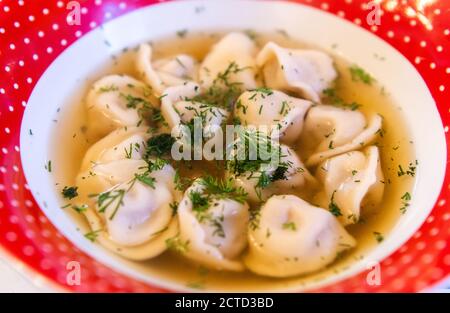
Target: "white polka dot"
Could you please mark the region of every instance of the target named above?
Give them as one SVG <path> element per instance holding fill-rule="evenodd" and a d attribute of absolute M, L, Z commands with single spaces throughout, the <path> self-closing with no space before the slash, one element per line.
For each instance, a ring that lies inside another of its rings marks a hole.
<path fill-rule="evenodd" d="M 18 65 L 19 63 L 19 66 L 23 67 L 25 63 L 24 62 L 23 60 L 19 60 Z"/>
<path fill-rule="evenodd" d="M 5 33 L 5 29 L 4 28 L 0 28 L 0 33 L 3 34 Z"/>
<path fill-rule="evenodd" d="M 10 105 L 11 106 L 8 106 L 9 111 L 12 112 L 14 111 L 14 107 Z"/>
<path fill-rule="evenodd" d="M 25 246 L 23 249 L 23 251 L 24 255 L 28 256 L 32 256 L 35 252 L 35 251 L 34 247 L 30 246 Z"/>
<path fill-rule="evenodd" d="M 87 14 L 88 13 L 88 9 L 86 7 L 82 7 L 84 8 L 81 8 L 81 13 L 83 14 Z"/>
<path fill-rule="evenodd" d="M 76 37 L 80 37 L 82 34 L 82 32 L 80 31 L 76 31 L 75 34 Z"/>
<path fill-rule="evenodd" d="M 10 67 L 9 66 L 5 66 L 5 68 L 4 68 L 6 72 L 10 72 Z"/>
<path fill-rule="evenodd" d="M 94 28 L 98 25 L 97 24 L 95 21 L 91 21 L 93 22 L 89 22 L 91 23 L 89 24 L 90 28 Z"/>
<path fill-rule="evenodd" d="M 396 13 L 393 17 L 394 21 L 398 22 L 400 20 L 400 16 L 397 14 Z"/>
<path fill-rule="evenodd" d="M 404 39 L 404 41 L 405 43 L 409 43 L 410 41 L 410 37 L 409 36 L 405 36 Z"/>
<path fill-rule="evenodd" d="M 3 8 L 4 12 L 9 12 L 10 10 L 11 9 L 7 6 L 4 6 Z"/>
<path fill-rule="evenodd" d="M 35 232 L 31 230 L 26 230 L 25 232 L 25 236 L 30 239 L 33 239 L 35 236 Z"/>
<path fill-rule="evenodd" d="M 414 266 L 407 268 L 406 274 L 410 277 L 416 277 L 420 272 L 419 268 L 415 266 Z"/>
<path fill-rule="evenodd" d="M 0 89 L 0 94 L 5 94 L 5 89 L 1 88 Z"/>
<path fill-rule="evenodd" d="M 67 45 L 67 40 L 63 39 L 61 41 L 61 45 L 63 46 Z"/>
<path fill-rule="evenodd" d="M 447 200 L 443 199 L 438 202 L 438 206 L 442 207 L 443 206 L 445 205 L 446 201 Z"/>
<path fill-rule="evenodd" d="M 52 25 L 52 29 L 56 31 L 57 30 L 59 29 L 59 25 L 55 23 L 55 24 Z"/>
<path fill-rule="evenodd" d="M 31 215 L 27 214 L 25 217 L 25 219 L 28 223 L 32 223 L 31 224 L 35 222 L 35 218 Z M 27 201 L 29 201 L 28 199 Z"/>
<path fill-rule="evenodd" d="M 361 19 L 357 18 L 354 20 L 354 22 L 355 24 L 360 25 L 361 25 Z"/>
<path fill-rule="evenodd" d="M 32 58 L 34 59 L 32 60 L 38 60 L 38 58 L 39 58 L 37 54 L 33 54 Z"/>
<path fill-rule="evenodd" d="M 10 130 L 7 126 L 4 130 L 5 130 L 5 133 L 10 134 Z"/>
<path fill-rule="evenodd" d="M 388 30 L 387 35 L 389 38 L 393 38 L 394 36 L 394 32 L 393 31 L 389 31 Z"/>
<path fill-rule="evenodd" d="M 445 125 L 444 130 L 446 133 L 449 131 L 449 127 L 447 126 L 446 127 Z"/>
<path fill-rule="evenodd" d="M 371 29 L 374 33 L 375 32 L 378 30 L 378 26 L 374 25 L 372 27 L 371 25 Z"/>
<path fill-rule="evenodd" d="M 32 78 L 29 77 L 25 80 L 27 80 L 27 83 L 31 84 L 32 82 Z"/>
<path fill-rule="evenodd" d="M 436 8 L 434 11 L 434 13 L 435 15 L 439 15 L 441 12 L 439 8 Z"/>
<path fill-rule="evenodd" d="M 53 48 L 49 47 L 46 49 L 47 53 L 51 54 L 53 52 Z"/>
<path fill-rule="evenodd" d="M 106 12 L 105 14 L 105 18 L 108 19 L 112 17 L 112 16 L 111 12 Z"/>
<path fill-rule="evenodd" d="M 396 279 L 395 279 L 392 284 L 393 284 L 393 288 L 397 290 L 399 290 L 403 288 L 404 288 L 405 284 L 404 280 L 400 278 Z"/>
<path fill-rule="evenodd" d="M 6 239 L 11 242 L 15 242 L 17 239 L 17 234 L 13 232 L 7 232 L 6 235 Z"/>
<path fill-rule="evenodd" d="M 416 26 L 417 25 L 417 21 L 415 20 L 411 20 L 410 23 L 411 26 Z"/>
<path fill-rule="evenodd" d="M 439 91 L 443 92 L 445 90 L 445 86 L 444 85 L 440 85 L 439 87 Z"/>
<path fill-rule="evenodd" d="M 52 245 L 51 245 L 47 243 L 47 244 L 42 245 L 42 249 L 44 252 L 45 253 L 50 253 L 54 250 L 53 249 Z"/>
<path fill-rule="evenodd" d="M 397 273 L 397 269 L 394 267 L 388 267 L 386 270 L 386 275 L 391 276 L 395 276 Z"/>
<path fill-rule="evenodd" d="M 4 154 L 8 154 L 8 150 L 4 147 L 2 149 L 2 153 Z"/>
<path fill-rule="evenodd" d="M 425 264 L 429 264 L 433 262 L 434 258 L 434 256 L 430 254 L 426 254 L 424 255 L 423 255 L 421 259 L 422 259 L 422 260 Z"/>
<path fill-rule="evenodd" d="M 62 1 L 58 1 L 57 3 L 57 7 L 60 8 L 61 8 L 65 5 L 64 4 Z"/>
<path fill-rule="evenodd" d="M 13 23 L 14 27 L 19 28 L 20 27 L 20 23 L 16 21 L 16 22 Z"/>
<path fill-rule="evenodd" d="M 14 83 L 13 86 L 13 88 L 17 90 L 18 88 L 19 90 L 19 85 L 16 83 Z"/>
<path fill-rule="evenodd" d="M 44 270 L 50 270 L 48 269 L 52 268 L 52 266 L 51 261 L 47 259 L 43 259 L 40 263 L 40 267 Z"/>
<path fill-rule="evenodd" d="M 13 224 L 18 224 L 19 220 L 18 216 L 14 215 L 11 215 L 9 218 L 10 223 Z"/>
<path fill-rule="evenodd" d="M 24 39 L 24 43 L 27 44 L 31 43 L 30 42 L 30 39 L 26 37 Z"/>
<path fill-rule="evenodd" d="M 411 262 L 412 261 L 412 257 L 411 256 L 407 254 L 408 255 L 404 255 L 401 259 L 401 261 L 403 264 L 407 264 Z"/>
<path fill-rule="evenodd" d="M 431 69 L 435 69 L 436 67 L 436 65 L 433 61 L 431 64 L 430 62 L 430 67 Z"/>
<path fill-rule="evenodd" d="M 12 42 L 9 46 L 11 50 L 15 50 L 15 46 Z"/>
<path fill-rule="evenodd" d="M 36 19 L 35 18 L 33 15 L 30 15 L 28 18 L 29 21 L 32 22 Z"/>
<path fill-rule="evenodd" d="M 102 4 L 102 0 L 95 0 L 95 5 L 101 5 Z"/>
<path fill-rule="evenodd" d="M 422 233 L 420 230 L 416 232 L 413 236 L 413 238 L 417 239 L 417 238 L 421 237 Z"/>
<path fill-rule="evenodd" d="M 321 7 L 323 10 L 328 10 L 329 8 L 329 4 L 327 3 L 323 3 L 322 2 Z M 119 8 L 120 8 L 123 9 L 125 9 L 126 5 L 125 3 L 121 3 L 120 3 Z M 123 7 L 121 8 L 120 6 L 121 5 L 123 4 Z"/>
<path fill-rule="evenodd" d="M 431 236 L 435 236 L 439 233 L 439 229 L 435 227 L 431 229 L 429 233 Z"/>
<path fill-rule="evenodd" d="M 24 1 L 23 0 L 19 0 L 18 2 L 19 6 L 23 6 L 24 5 Z"/>
<path fill-rule="evenodd" d="M 444 31 L 444 35 L 448 36 L 450 34 L 450 30 L 449 29 L 445 29 Z"/>
<path fill-rule="evenodd" d="M 45 7 L 42 11 L 44 15 L 48 15 L 49 14 L 49 10 L 46 8 Z"/>
<path fill-rule="evenodd" d="M 435 245 L 436 249 L 441 250 L 443 250 L 446 246 L 446 241 L 444 240 L 440 240 L 438 241 L 437 241 Z"/>
<path fill-rule="evenodd" d="M 343 18 L 344 16 L 345 18 L 345 12 L 341 10 L 337 12 L 337 14 L 338 16 Z"/>
<path fill-rule="evenodd" d="M 443 51 L 443 47 L 439 45 L 439 46 L 436 47 L 436 49 L 438 52 L 442 52 Z"/>
<path fill-rule="evenodd" d="M 430 215 L 426 220 L 427 223 L 432 223 L 434 220 L 435 219 L 433 215 Z"/>
<path fill-rule="evenodd" d="M 42 38 L 43 36 L 44 38 L 45 33 L 43 31 L 39 31 L 38 33 L 38 37 Z"/>
<path fill-rule="evenodd" d="M 14 172 L 19 172 L 19 170 L 18 166 L 14 165 L 13 164 L 13 168 L 12 166 Z"/>

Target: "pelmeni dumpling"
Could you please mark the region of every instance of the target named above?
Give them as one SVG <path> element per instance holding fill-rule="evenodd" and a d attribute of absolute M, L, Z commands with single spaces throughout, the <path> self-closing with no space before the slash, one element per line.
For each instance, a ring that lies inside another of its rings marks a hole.
<path fill-rule="evenodd" d="M 263 68 L 265 82 L 268 87 L 281 90 L 295 92 L 305 98 L 316 102 L 320 101 L 320 95 L 338 75 L 333 65 L 333 61 L 330 56 L 322 52 L 314 50 L 292 49 L 284 48 L 272 42 L 268 42 L 257 56 L 257 62 L 258 66 Z"/>
<path fill-rule="evenodd" d="M 343 225 L 356 223 L 359 219 L 361 214 L 361 210 L 366 211 L 378 205 L 382 200 L 384 188 L 383 175 L 381 168 L 378 148 L 375 146 L 369 146 L 364 152 L 354 151 L 343 154 L 333 157 L 322 163 L 318 169 L 316 174 L 319 180 L 323 183 L 324 189 L 321 198 L 325 200 L 322 206 L 334 208 L 334 213 Z"/>
<path fill-rule="evenodd" d="M 256 127 L 267 126 L 267 130 L 272 138 L 279 136 L 283 142 L 290 143 L 294 142 L 300 135 L 302 131 L 305 115 L 308 109 L 312 106 L 312 102 L 292 97 L 278 91 L 269 89 L 262 88 L 256 90 L 244 92 L 239 98 L 235 106 L 235 116 L 238 117 L 242 124 L 246 126 L 251 125 Z"/>
<path fill-rule="evenodd" d="M 203 87 L 208 88 L 215 84 L 220 84 L 221 88 L 225 81 L 218 79 L 219 74 L 225 75 L 228 84 L 239 84 L 240 89 L 252 89 L 256 88 L 256 65 L 255 61 L 256 49 L 256 45 L 249 37 L 244 34 L 235 32 L 227 35 L 214 45 L 209 53 L 202 62 L 199 72 L 199 78 Z"/>
<path fill-rule="evenodd" d="M 339 253 L 355 246 L 355 239 L 351 237 L 331 213 L 321 208 L 313 206 L 299 198 L 291 195 L 280 195 L 271 197 L 261 208 L 257 226 L 249 229 L 249 252 L 244 258 L 244 263 L 249 269 L 257 274 L 274 277 L 286 277 L 304 274 L 316 271 L 333 262 Z"/>
<path fill-rule="evenodd" d="M 271 196 L 280 192 L 297 188 L 306 187 L 306 185 L 315 186 L 317 182 L 313 176 L 311 175 L 295 152 L 287 146 L 282 144 L 278 146 L 274 141 L 271 146 L 279 148 L 278 160 L 274 154 L 274 160 L 266 162 L 262 162 L 259 168 L 255 171 L 248 171 L 240 173 L 236 170 L 241 166 L 229 167 L 226 173 L 227 177 L 232 178 L 236 186 L 243 188 L 248 194 L 248 200 L 254 203 L 260 202 L 265 200 Z M 243 161 L 236 161 L 236 155 L 234 160 L 230 164 L 235 164 Z"/>
<path fill-rule="evenodd" d="M 371 117 L 368 124 L 363 114 L 359 112 L 328 105 L 318 105 L 310 109 L 306 117 L 302 137 L 303 148 L 310 151 L 309 156 L 306 162 L 306 166 L 314 166 L 330 157 L 350 151 L 359 149 L 372 142 L 380 131 L 382 126 L 382 117 L 376 114 Z"/>
<path fill-rule="evenodd" d="M 175 235 L 177 231 L 177 222 L 173 218 L 173 214 L 170 204 L 181 197 L 175 189 L 174 183 L 175 171 L 169 164 L 163 164 L 150 171 L 148 163 L 141 159 L 147 136 L 140 128 L 118 129 L 98 142 L 88 150 L 82 163 L 81 171 L 77 178 L 77 182 L 80 198 L 78 202 L 79 207 L 84 208 L 83 213 L 87 218 L 96 240 L 109 249 L 130 259 L 139 260 L 151 258 L 163 252 L 166 248 L 165 240 Z"/>
<path fill-rule="evenodd" d="M 139 48 L 136 62 L 137 70 L 141 74 L 144 81 L 149 84 L 158 96 L 163 95 L 163 92 L 167 87 L 181 85 L 189 81 L 194 81 L 197 79 L 198 71 L 198 62 L 192 57 L 185 54 L 181 54 L 171 57 L 157 60 L 153 60 L 152 53 L 153 55 L 152 47 L 148 44 L 142 44 Z"/>
<path fill-rule="evenodd" d="M 125 75 L 109 75 L 95 82 L 92 88 L 88 93 L 86 101 L 89 126 L 89 130 L 96 136 L 102 137 L 117 128 L 139 126 L 144 120 L 144 116 L 150 116 L 153 108 L 159 107 L 158 100 L 154 97 L 149 87 L 140 81 Z"/>
<path fill-rule="evenodd" d="M 185 194 L 178 207 L 178 218 L 180 230 L 178 240 L 183 243 L 186 243 L 186 250 L 183 254 L 187 257 L 213 269 L 239 271 L 244 269 L 239 257 L 247 244 L 247 226 L 249 218 L 249 208 L 246 202 L 239 202 L 230 198 L 218 197 L 210 194 L 208 199 L 205 192 L 206 187 L 202 183 L 202 179 L 198 179 L 186 190 Z M 206 207 L 199 208 L 198 203 L 200 198 L 207 199 Z"/>
<path fill-rule="evenodd" d="M 177 128 L 190 122 L 195 118 L 200 118 L 201 120 L 203 132 L 203 136 L 207 138 L 214 136 L 215 132 L 220 128 L 223 122 L 227 119 L 229 114 L 227 110 L 199 102 L 191 99 L 200 94 L 200 85 L 193 83 L 187 83 L 183 85 L 169 88 L 164 91 L 165 95 L 162 100 L 161 109 L 162 114 L 169 125 L 171 129 Z M 180 138 L 182 133 L 182 129 L 175 129 L 173 133 L 175 137 Z"/>

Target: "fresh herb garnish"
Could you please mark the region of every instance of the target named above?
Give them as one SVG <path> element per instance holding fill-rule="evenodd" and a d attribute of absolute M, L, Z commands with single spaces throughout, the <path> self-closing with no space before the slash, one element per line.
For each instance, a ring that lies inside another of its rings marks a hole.
<path fill-rule="evenodd" d="M 296 224 L 293 222 L 285 222 L 287 223 L 283 223 L 282 228 L 286 230 L 296 231 L 297 229 Z"/>
<path fill-rule="evenodd" d="M 78 187 L 74 186 L 65 186 L 61 192 L 64 198 L 68 199 L 72 199 L 78 196 L 78 191 L 77 193 Z"/>
<path fill-rule="evenodd" d="M 336 191 L 334 191 L 330 200 L 329 206 L 328 208 L 331 213 L 335 216 L 337 217 L 342 216 L 342 215 L 341 211 L 339 207 L 334 201 L 334 199 Z"/>
<path fill-rule="evenodd" d="M 349 68 L 352 80 L 358 82 L 363 82 L 364 84 L 371 85 L 375 79 L 368 73 L 363 69 L 360 67 L 356 65 L 354 65 Z"/>
<path fill-rule="evenodd" d="M 380 243 L 384 240 L 384 236 L 379 232 L 373 232 L 373 236 L 374 235 L 377 242 Z"/>
<path fill-rule="evenodd" d="M 145 158 L 149 158 L 151 156 L 161 157 L 170 153 L 172 147 L 175 142 L 175 139 L 169 134 L 161 134 L 152 137 L 148 139 L 146 147 Z"/>

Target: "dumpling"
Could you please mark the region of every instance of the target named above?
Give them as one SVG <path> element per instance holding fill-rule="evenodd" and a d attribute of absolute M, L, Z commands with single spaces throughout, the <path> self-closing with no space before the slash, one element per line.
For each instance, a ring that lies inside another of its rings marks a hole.
<path fill-rule="evenodd" d="M 371 117 L 368 124 L 364 116 L 361 112 L 344 109 L 328 105 L 318 105 L 310 109 L 306 117 L 302 137 L 303 148 L 309 152 L 306 163 L 307 166 L 314 166 L 330 157 L 350 151 L 359 149 L 372 142 L 380 131 L 382 126 L 382 117 L 376 114 Z"/>
<path fill-rule="evenodd" d="M 140 260 L 151 258 L 165 251 L 166 247 L 165 241 L 177 233 L 177 221 L 173 217 L 173 211 L 170 205 L 180 197 L 174 186 L 175 171 L 171 166 L 165 163 L 159 163 L 155 160 L 143 161 L 142 157 L 146 136 L 139 127 L 128 130 L 123 129 L 115 131 L 98 142 L 88 150 L 82 163 L 81 171 L 77 178 L 77 185 L 79 189 L 79 199 L 77 204 L 87 219 L 96 240 L 105 247 L 129 259 Z M 140 144 L 139 149 L 135 144 Z M 128 147 L 128 152 L 124 151 Z"/>
<path fill-rule="evenodd" d="M 276 277 L 286 277 L 314 272 L 333 262 L 340 253 L 355 246 L 355 239 L 347 233 L 343 227 L 331 213 L 321 208 L 313 206 L 299 198 L 291 195 L 281 195 L 270 198 L 261 208 L 259 219 L 255 227 L 249 229 L 249 252 L 244 257 L 244 263 L 251 271 L 261 275 Z"/>
<path fill-rule="evenodd" d="M 226 176 L 232 179 L 236 186 L 243 188 L 248 194 L 248 200 L 252 202 L 260 202 L 265 200 L 274 194 L 280 193 L 284 190 L 298 188 L 303 188 L 307 185 L 315 186 L 316 182 L 315 178 L 311 175 L 295 152 L 288 146 L 274 142 L 269 143 L 275 153 L 266 156 L 264 160 L 260 154 L 255 160 L 251 160 L 248 153 L 245 158 L 239 156 L 240 147 L 238 142 L 237 142 L 232 153 L 232 157 L 227 162 L 227 169 Z M 258 133 L 252 138 L 253 131 L 247 130 L 247 136 L 250 136 L 250 141 L 255 140 L 255 144 L 259 144 L 263 148 L 263 141 L 267 138 L 264 134 Z M 237 141 L 240 141 L 247 140 L 238 138 Z"/>
<path fill-rule="evenodd" d="M 88 128 L 95 136 L 102 137 L 115 129 L 127 126 L 132 127 L 142 124 L 146 116 L 151 116 L 153 108 L 157 108 L 159 105 L 157 100 L 153 95 L 149 87 L 143 83 L 131 77 L 124 75 L 109 75 L 95 82 L 92 88 L 89 92 L 86 100 L 88 119 L 89 124 Z"/>
<path fill-rule="evenodd" d="M 144 127 L 128 127 L 115 130 L 97 142 L 89 148 L 84 157 L 81 167 L 81 171 L 85 171 L 91 167 L 94 163 L 105 163 L 125 159 L 133 159 L 137 160 L 141 159 L 145 151 L 146 142 L 149 137 L 149 135 Z"/>
<path fill-rule="evenodd" d="M 244 92 L 239 98 L 235 106 L 235 115 L 243 125 L 247 126 L 251 125 L 257 127 L 268 126 L 271 138 L 280 136 L 282 141 L 288 143 L 292 143 L 300 136 L 303 126 L 305 114 L 312 104 L 310 101 L 295 98 L 278 91 L 264 88 Z"/>
<path fill-rule="evenodd" d="M 158 96 L 162 96 L 164 90 L 168 87 L 181 85 L 189 81 L 194 81 L 197 79 L 198 69 L 198 62 L 191 56 L 184 54 L 175 55 L 175 56 L 158 60 L 153 60 L 153 55 L 152 47 L 148 44 L 140 44 L 136 61 L 136 66 L 139 73 L 141 73 L 143 79 L 155 92 Z"/>
<path fill-rule="evenodd" d="M 262 67 L 266 85 L 271 88 L 294 92 L 305 98 L 315 102 L 319 102 L 322 91 L 328 87 L 333 80 L 337 77 L 337 73 L 333 65 L 333 60 L 326 54 L 322 52 L 314 50 L 292 49 L 283 48 L 272 42 L 266 44 L 257 57 L 257 66 Z"/>
<path fill-rule="evenodd" d="M 356 223 L 359 219 L 361 214 L 361 210 L 365 211 L 370 210 L 377 206 L 382 200 L 384 188 L 383 175 L 380 162 L 379 151 L 376 146 L 369 146 L 364 152 L 354 151 L 333 157 L 322 163 L 317 170 L 317 176 L 324 186 L 324 191 L 318 198 L 322 197 L 323 206 L 328 207 L 333 214 L 339 218 L 340 222 L 344 225 Z"/>
<path fill-rule="evenodd" d="M 239 257 L 247 245 L 247 226 L 249 218 L 249 208 L 246 202 L 241 199 L 238 201 L 226 195 L 218 195 L 205 184 L 203 179 L 198 179 L 186 190 L 185 194 L 178 207 L 178 218 L 180 230 L 179 237 L 179 241 L 186 244 L 186 250 L 183 254 L 188 258 L 214 269 L 225 270 L 240 271 L 244 269 Z"/>
<path fill-rule="evenodd" d="M 244 34 L 235 32 L 229 34 L 224 37 L 216 44 L 215 44 L 210 52 L 205 58 L 200 66 L 199 75 L 200 82 L 205 89 L 209 88 L 214 85 L 237 85 L 242 89 L 253 89 L 257 87 L 255 78 L 256 74 L 256 66 L 255 61 L 256 49 L 256 45 L 249 37 Z"/>
<path fill-rule="evenodd" d="M 165 96 L 162 100 L 161 108 L 161 112 L 172 131 L 172 136 L 179 140 L 183 140 L 186 135 L 186 127 L 182 127 L 191 123 L 194 118 L 199 118 L 203 132 L 203 137 L 208 138 L 214 137 L 221 127 L 224 122 L 228 118 L 229 114 L 227 110 L 207 104 L 192 100 L 200 94 L 200 86 L 194 83 L 187 83 L 183 85 L 169 88 L 165 90 Z M 191 140 L 191 135 L 186 137 Z M 192 131 L 191 127 L 188 131 Z"/>

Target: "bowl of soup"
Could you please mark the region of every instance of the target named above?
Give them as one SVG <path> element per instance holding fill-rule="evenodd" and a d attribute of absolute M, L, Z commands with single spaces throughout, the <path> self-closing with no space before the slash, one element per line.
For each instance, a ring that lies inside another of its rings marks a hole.
<path fill-rule="evenodd" d="M 367 278 L 360 288 L 376 288 L 377 282 L 369 276 L 391 255 L 415 236 L 437 202 L 446 171 L 446 144 L 443 125 L 435 101 L 420 74 L 402 54 L 377 36 L 331 14 L 303 5 L 274 1 L 238 1 L 232 2 L 176 1 L 139 8 L 110 21 L 82 36 L 54 59 L 34 87 L 24 112 L 20 136 L 20 156 L 28 186 L 41 209 L 57 231 L 90 260 L 130 282 L 173 291 L 307 291 L 341 286 L 354 277 Z M 72 257 L 68 262 L 83 262 Z"/>

